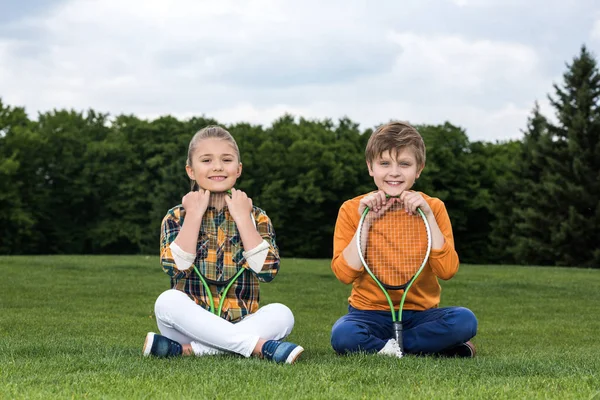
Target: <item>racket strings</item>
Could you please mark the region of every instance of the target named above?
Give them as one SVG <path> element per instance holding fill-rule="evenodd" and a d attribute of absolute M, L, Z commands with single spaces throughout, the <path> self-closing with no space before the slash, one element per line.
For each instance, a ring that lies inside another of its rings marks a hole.
<path fill-rule="evenodd" d="M 369 226 L 367 233 L 363 239 L 365 244 L 363 255 L 367 264 L 376 277 L 385 285 L 392 286 L 406 285 L 421 266 L 427 255 L 428 243 L 428 237 L 425 224 L 420 215 L 410 215 L 402 208 L 400 203 L 394 203 L 383 215 L 378 217 L 375 213 L 369 213 L 365 219 L 365 224 Z"/>

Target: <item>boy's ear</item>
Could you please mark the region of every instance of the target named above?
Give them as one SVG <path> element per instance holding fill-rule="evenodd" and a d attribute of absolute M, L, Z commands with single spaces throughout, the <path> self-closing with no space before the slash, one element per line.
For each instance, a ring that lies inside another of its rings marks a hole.
<path fill-rule="evenodd" d="M 186 163 L 186 171 L 188 176 L 191 180 L 195 180 L 193 169 Z"/>
<path fill-rule="evenodd" d="M 417 171 L 415 179 L 416 178 L 417 180 L 420 176 L 420 175 L 422 172 L 425 166 L 424 165 Z"/>
<path fill-rule="evenodd" d="M 242 163 L 240 162 L 239 164 L 237 173 L 236 178 L 239 178 L 241 176 L 242 170 Z"/>
<path fill-rule="evenodd" d="M 367 162 L 367 166 L 369 171 L 369 174 L 372 178 L 373 176 L 373 171 L 371 167 L 371 162 L 370 164 L 367 160 L 366 164 Z"/>

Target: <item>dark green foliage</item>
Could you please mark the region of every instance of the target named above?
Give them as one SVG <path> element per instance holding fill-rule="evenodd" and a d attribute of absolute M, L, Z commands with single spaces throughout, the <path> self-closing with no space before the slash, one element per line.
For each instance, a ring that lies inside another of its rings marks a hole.
<path fill-rule="evenodd" d="M 22 252 L 28 245 L 34 233 L 33 227 L 35 223 L 34 211 L 29 207 L 23 194 L 31 183 L 24 174 L 24 170 L 28 167 L 30 153 L 34 140 L 30 122 L 23 108 L 13 108 L 4 105 L 0 98 L 0 247 L 0 254 L 12 254 Z"/>
<path fill-rule="evenodd" d="M 0 254 L 156 254 L 161 220 L 168 209 L 180 203 L 182 196 L 190 190 L 185 168 L 189 141 L 196 131 L 217 121 L 201 117 L 183 121 L 167 115 L 151 121 L 124 114 L 112 118 L 100 113 L 56 110 L 39 115 L 37 120 L 30 120 L 23 109 L 6 106 L 0 100 Z M 426 168 L 414 188 L 444 201 L 451 218 L 457 251 L 462 262 L 600 266 L 600 159 L 599 76 L 596 61 L 584 47 L 568 69 L 561 86 L 555 85 L 551 103 L 556 112 L 557 123 L 549 122 L 535 106 L 522 140 L 499 143 L 470 142 L 464 129 L 449 123 L 418 126 L 427 146 Z M 269 127 L 240 123 L 226 127 L 238 141 L 244 170 L 236 186 L 248 193 L 256 205 L 264 209 L 273 221 L 282 255 L 290 257 L 331 257 L 333 231 L 339 208 L 344 201 L 375 188 L 364 161 L 364 150 L 371 130 L 362 131 L 352 120 L 310 120 L 284 115 Z"/>
<path fill-rule="evenodd" d="M 556 112 L 557 124 L 549 122 L 535 108 L 526 133 L 521 154 L 517 162 L 517 168 L 522 175 L 520 185 L 514 187 L 516 201 L 513 218 L 512 246 L 508 249 L 518 263 L 531 264 L 600 267 L 600 247 L 598 240 L 600 233 L 600 76 L 596 62 L 584 46 L 580 54 L 568 67 L 562 87 L 554 84 L 555 95 L 549 99 Z"/>
<path fill-rule="evenodd" d="M 4 253 L 156 253 L 160 223 L 167 210 L 180 202 L 181 197 L 190 189 L 184 169 L 189 141 L 197 129 L 217 121 L 196 119 L 183 122 L 168 116 L 151 121 L 141 120 L 133 116 L 119 116 L 109 123 L 106 116 L 90 112 L 86 115 L 62 110 L 41 115 L 38 122 L 23 121 L 31 129 L 18 132 L 22 140 L 10 142 L 16 132 L 3 138 L 21 158 L 6 154 L 3 159 L 4 169 L 18 184 L 4 195 L 26 202 L 31 228 L 26 245 L 12 246 L 12 240 L 24 240 L 23 234 L 8 234 L 19 224 L 5 225 Z M 330 257 L 333 230 L 341 202 L 375 188 L 364 161 L 364 150 L 370 131 L 361 132 L 357 124 L 345 118 L 337 122 L 298 119 L 285 115 L 267 129 L 242 123 L 228 127 L 239 144 L 244 170 L 237 186 L 252 197 L 255 204 L 266 210 L 274 223 L 282 253 L 289 256 L 308 257 Z M 457 247 L 463 261 L 488 260 L 487 240 L 490 230 L 490 189 L 494 183 L 494 164 L 488 162 L 498 150 L 496 145 L 478 143 L 470 144 L 464 130 L 448 123 L 438 126 L 419 126 L 427 144 L 427 166 L 415 188 L 444 200 L 452 218 Z M 30 159 L 29 154 L 40 155 Z"/>

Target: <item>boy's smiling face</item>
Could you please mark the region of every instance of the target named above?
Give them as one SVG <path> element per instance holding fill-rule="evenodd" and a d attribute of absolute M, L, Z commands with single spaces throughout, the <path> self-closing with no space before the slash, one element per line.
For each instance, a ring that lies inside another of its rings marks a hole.
<path fill-rule="evenodd" d="M 242 170 L 242 166 L 238 158 L 237 153 L 233 146 L 226 140 L 211 138 L 201 140 L 192 157 L 192 166 L 186 165 L 186 170 L 190 179 L 195 180 L 202 189 L 209 190 L 213 193 L 219 193 L 227 191 L 233 187 Z"/>
<path fill-rule="evenodd" d="M 399 150 L 386 150 L 379 156 L 374 158 L 373 163 L 367 163 L 370 176 L 372 176 L 376 185 L 379 190 L 383 190 L 389 196 L 399 196 L 403 191 L 408 190 L 412 187 L 415 181 L 420 175 L 422 168 L 417 165 L 416 158 L 412 149 L 407 147 Z"/>

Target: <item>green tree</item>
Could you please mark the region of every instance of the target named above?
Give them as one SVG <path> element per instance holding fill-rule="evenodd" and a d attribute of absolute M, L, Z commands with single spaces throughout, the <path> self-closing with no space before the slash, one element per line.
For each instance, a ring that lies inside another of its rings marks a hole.
<path fill-rule="evenodd" d="M 476 141 L 471 143 L 468 156 L 468 161 L 471 177 L 473 181 L 471 203 L 467 212 L 468 224 L 467 230 L 476 235 L 470 235 L 469 243 L 473 245 L 475 252 L 469 252 L 471 258 L 465 261 L 481 263 L 507 262 L 508 260 L 505 244 L 499 245 L 493 242 L 492 237 L 503 229 L 509 231 L 510 226 L 506 226 L 506 222 L 511 213 L 506 200 L 501 200 L 499 182 L 513 183 L 515 179 L 513 168 L 514 160 L 520 148 L 520 142 L 513 141 L 494 143 Z M 505 239 L 504 234 L 500 234 L 498 239 Z M 508 201 L 513 193 L 508 193 Z"/>
<path fill-rule="evenodd" d="M 551 192 L 562 206 L 555 212 L 559 218 L 552 230 L 552 244 L 555 251 L 556 263 L 560 265 L 575 266 L 600 267 L 600 246 L 597 239 L 600 235 L 600 145 L 600 76 L 596 60 L 584 46 L 580 53 L 573 61 L 564 75 L 563 87 L 554 84 L 555 96 L 549 98 L 556 111 L 557 124 L 549 124 L 549 130 L 554 140 L 554 157 L 550 157 L 552 173 L 547 177 L 553 184 Z"/>
<path fill-rule="evenodd" d="M 455 242 L 455 247 L 463 262 L 476 262 L 485 256 L 486 249 L 485 236 L 481 233 L 486 231 L 486 226 L 481 223 L 477 216 L 486 212 L 488 205 L 485 198 L 481 199 L 480 195 L 486 195 L 480 191 L 478 173 L 473 167 L 469 140 L 464 129 L 455 126 L 447 122 L 442 125 L 426 125 L 418 126 L 419 131 L 423 137 L 427 148 L 426 166 L 414 188 L 427 194 L 441 199 L 445 204 L 451 220 Z"/>
<path fill-rule="evenodd" d="M 518 203 L 515 209 L 515 229 L 511 251 L 518 263 L 597 267 L 600 265 L 600 247 L 597 242 L 600 232 L 600 138 L 600 115 L 598 110 L 600 91 L 600 79 L 596 62 L 586 48 L 582 47 L 580 54 L 573 60 L 564 76 L 563 86 L 554 85 L 555 95 L 549 99 L 556 112 L 557 123 L 550 123 L 541 116 L 536 107 L 524 141 L 524 149 L 520 163 L 525 174 L 522 185 L 516 193 Z"/>
<path fill-rule="evenodd" d="M 473 144 L 473 152 L 485 172 L 481 178 L 487 194 L 488 209 L 490 216 L 489 221 L 482 221 L 482 225 L 489 222 L 489 231 L 485 238 L 487 242 L 487 256 L 478 262 L 495 263 L 516 263 L 508 249 L 512 244 L 511 237 L 513 233 L 514 223 L 513 210 L 517 209 L 517 204 L 515 198 L 515 193 L 521 184 L 522 173 L 527 173 L 527 168 L 521 173 L 517 168 L 517 162 L 520 158 L 523 145 L 522 141 L 512 140 L 507 142 L 491 143 L 477 142 Z"/>
<path fill-rule="evenodd" d="M 98 142 L 103 141 L 109 131 L 106 115 L 97 113 L 91 110 L 85 114 L 73 111 L 61 110 L 40 114 L 35 129 L 35 138 L 28 150 L 35 155 L 27 166 L 27 174 L 31 180 L 24 195 L 33 211 L 36 219 L 35 229 L 38 235 L 36 242 L 36 252 L 51 253 L 88 253 L 94 250 L 94 238 L 89 236 L 89 231 L 98 215 L 99 208 L 103 206 L 103 199 L 98 193 L 98 188 L 90 158 Z"/>
<path fill-rule="evenodd" d="M 361 136 L 358 126 L 347 119 L 341 119 L 337 125 L 329 120 L 322 121 L 301 119 L 297 122 L 289 114 L 278 120 L 261 135 L 263 139 L 255 143 L 252 157 L 256 160 L 250 171 L 243 172 L 250 175 L 257 194 L 254 198 L 256 204 L 267 211 L 273 221 L 282 253 L 287 256 L 318 257 L 331 257 L 333 229 L 340 205 L 345 200 L 368 190 L 363 177 L 366 173 Z"/>
<path fill-rule="evenodd" d="M 23 197 L 23 190 L 29 179 L 24 174 L 22 166 L 27 164 L 36 155 L 28 151 L 27 144 L 32 135 L 31 130 L 31 123 L 23 108 L 15 108 L 4 105 L 0 98 L 0 238 L 0 254 L 16 254 L 30 248 L 35 220 L 30 208 Z"/>
<path fill-rule="evenodd" d="M 547 195 L 549 186 L 546 178 L 549 172 L 548 156 L 552 150 L 552 139 L 548 131 L 548 123 L 546 118 L 540 114 L 539 107 L 536 103 L 531 115 L 516 157 L 514 162 L 508 165 L 512 172 L 508 179 L 499 181 L 499 193 L 495 208 L 495 213 L 497 218 L 496 231 L 492 236 L 492 243 L 499 249 L 506 249 L 509 260 L 521 264 L 554 265 L 554 256 L 548 227 L 553 224 L 555 207 L 553 199 Z"/>

